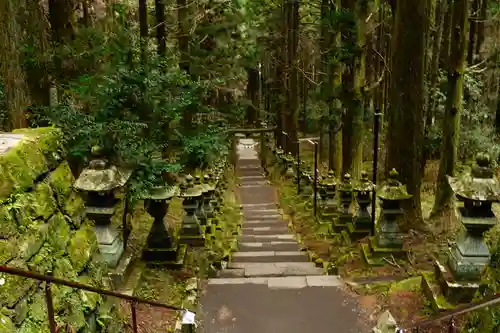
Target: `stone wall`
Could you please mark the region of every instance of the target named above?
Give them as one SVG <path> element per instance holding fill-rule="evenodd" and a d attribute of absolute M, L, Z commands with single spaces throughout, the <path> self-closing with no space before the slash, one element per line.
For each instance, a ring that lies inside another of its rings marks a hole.
<path fill-rule="evenodd" d="M 0 265 L 6 265 L 45 274 L 51 272 L 57 277 L 101 287 L 107 276 L 108 268 L 100 256 L 94 231 L 91 224 L 85 217 L 83 200 L 73 189 L 74 178 L 67 163 L 63 159 L 64 153 L 60 144 L 60 134 L 55 128 L 20 129 L 11 133 L 0 134 Z M 0 273 L 0 333 L 37 333 L 49 331 L 43 285 L 34 280 Z M 53 286 L 53 299 L 58 323 L 67 323 L 74 327 L 76 332 L 110 332 L 114 330 L 110 325 L 117 322 L 112 306 L 97 294 L 60 286 Z M 97 328 L 97 322 L 104 322 L 104 328 Z M 116 332 L 124 331 L 115 327 Z"/>

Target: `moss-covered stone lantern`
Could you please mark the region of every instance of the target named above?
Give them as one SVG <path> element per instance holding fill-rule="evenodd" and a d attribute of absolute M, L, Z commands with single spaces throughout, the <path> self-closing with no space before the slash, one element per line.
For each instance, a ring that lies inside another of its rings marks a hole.
<path fill-rule="evenodd" d="M 167 214 L 170 201 L 179 191 L 177 186 L 153 186 L 143 198 L 146 211 L 155 219 L 148 235 L 146 247 L 143 251 L 143 258 L 148 264 L 159 265 L 175 268 L 182 266 L 186 253 L 187 248 L 186 245 L 179 245 L 177 240 L 169 232 L 168 226 L 165 219 Z"/>
<path fill-rule="evenodd" d="M 202 193 L 200 187 L 193 184 L 193 178 L 190 174 L 185 177 L 185 182 L 181 184 L 181 197 L 184 198 L 183 203 L 183 207 L 186 213 L 182 222 L 182 228 L 180 236 L 180 244 L 187 244 L 193 246 L 204 246 L 205 242 L 203 232 L 196 214 L 196 212 L 200 204 Z"/>
<path fill-rule="evenodd" d="M 378 264 L 383 265 L 385 260 L 379 260 L 385 256 L 406 257 L 406 251 L 403 249 L 404 235 L 399 226 L 398 220 L 403 217 L 404 212 L 401 206 L 404 201 L 413 197 L 406 191 L 406 186 L 401 184 L 397 179 L 399 175 L 395 169 L 392 169 L 387 180 L 382 186 L 377 195 L 381 202 L 381 215 L 377 223 L 376 236 L 369 238 L 369 244 L 362 244 L 363 252 L 368 263 L 376 265 Z"/>
<path fill-rule="evenodd" d="M 288 179 L 292 179 L 295 177 L 295 173 L 294 168 L 293 169 L 295 159 L 294 158 L 291 152 L 289 152 L 284 158 L 285 168 L 283 169 L 283 173 L 286 178 Z"/>
<path fill-rule="evenodd" d="M 204 180 L 202 185 L 203 187 L 203 210 L 205 214 L 206 218 L 205 233 L 210 234 L 212 230 L 211 229 L 211 224 L 212 220 L 215 216 L 214 211 L 212 204 L 212 201 L 214 197 L 215 187 L 211 178 L 211 175 L 207 174 L 204 176 Z"/>
<path fill-rule="evenodd" d="M 123 239 L 120 236 L 118 231 L 111 223 L 111 218 L 115 214 L 119 200 L 116 196 L 116 190 L 124 187 L 131 175 L 131 170 L 123 169 L 111 164 L 103 155 L 100 147 L 92 147 L 92 159 L 87 168 L 85 168 L 75 182 L 74 187 L 78 190 L 82 192 L 86 200 L 86 214 L 89 219 L 95 222 L 95 231 L 101 253 L 104 259 L 112 269 L 116 267 L 124 251 Z"/>
<path fill-rule="evenodd" d="M 339 233 L 347 229 L 347 224 L 352 222 L 353 216 L 351 209 L 351 205 L 353 200 L 353 187 L 350 174 L 346 173 L 343 177 L 340 185 L 338 189 L 339 193 L 339 200 L 340 204 L 338 217 L 334 221 L 334 231 Z"/>
<path fill-rule="evenodd" d="M 196 175 L 194 179 L 194 185 L 199 188 L 202 194 L 201 198 L 199 200 L 199 204 L 195 213 L 203 229 L 204 229 L 207 224 L 208 220 L 207 216 L 204 210 L 204 201 L 207 194 L 207 190 L 202 182 L 202 178 L 200 175 Z"/>
<path fill-rule="evenodd" d="M 441 286 L 442 291 L 447 300 L 453 303 L 458 302 L 470 302 L 479 285 L 483 271 L 490 263 L 491 255 L 483 237 L 484 233 L 491 229 L 497 222 L 497 218 L 492 209 L 492 203 L 500 201 L 500 184 L 494 176 L 494 171 L 491 164 L 491 157 L 487 154 L 481 153 L 476 156 L 476 162 L 471 171 L 457 178 L 448 176 L 448 183 L 459 201 L 463 202 L 462 206 L 458 208 L 458 217 L 462 225 L 460 232 L 455 242 L 449 250 L 448 259 L 446 265 L 436 261 L 435 270 L 437 281 Z"/>
<path fill-rule="evenodd" d="M 337 181 L 333 170 L 329 170 L 327 176 L 321 181 L 322 189 L 320 193 L 323 203 L 322 209 L 321 210 L 321 214 L 322 218 L 327 219 L 332 221 L 337 212 L 337 207 L 335 199 L 336 189 L 337 185 Z"/>
<path fill-rule="evenodd" d="M 357 203 L 357 212 L 352 223 L 348 223 L 348 227 L 347 231 L 349 236 L 349 240 L 358 240 L 370 235 L 372 220 L 368 207 L 371 203 L 371 197 L 374 187 L 373 183 L 368 178 L 368 174 L 366 171 L 362 171 L 360 180 L 354 185 L 354 191 Z"/>

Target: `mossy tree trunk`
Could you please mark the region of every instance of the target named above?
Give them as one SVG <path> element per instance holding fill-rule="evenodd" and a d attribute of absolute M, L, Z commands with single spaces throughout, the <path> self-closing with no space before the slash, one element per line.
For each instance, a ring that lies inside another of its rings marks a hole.
<path fill-rule="evenodd" d="M 341 0 L 337 0 L 329 2 L 329 16 L 333 19 L 331 23 L 329 32 L 331 44 L 329 48 L 328 57 L 328 68 L 327 66 L 329 93 L 328 103 L 329 109 L 329 157 L 328 161 L 329 169 L 335 171 L 338 177 L 341 177 L 342 167 L 342 131 L 341 127 L 342 107 L 339 95 L 342 87 L 342 68 L 339 59 L 341 44 L 341 38 L 340 29 L 335 29 L 336 25 L 338 28 L 338 16 L 341 10 Z"/>
<path fill-rule="evenodd" d="M 155 0 L 156 27 L 157 50 L 158 54 L 162 57 L 166 57 L 166 38 L 165 15 L 165 7 L 164 0 Z"/>
<path fill-rule="evenodd" d="M 440 51 L 440 67 L 445 69 L 448 68 L 449 63 L 450 51 L 451 28 L 453 15 L 453 11 L 451 8 L 453 0 L 448 0 L 448 9 L 445 14 L 444 19 L 443 26 L 442 43 Z"/>
<path fill-rule="evenodd" d="M 390 96 L 388 115 L 387 146 L 387 167 L 396 168 L 400 175 L 399 180 L 407 186 L 408 192 L 414 196 L 405 203 L 406 227 L 421 226 L 422 218 L 420 190 L 421 180 L 420 168 L 423 140 L 423 118 L 425 67 L 426 1 L 418 0 L 397 0 L 393 32 L 392 57 L 392 70 Z"/>
<path fill-rule="evenodd" d="M 350 172 L 355 179 L 359 178 L 362 166 L 363 152 L 364 124 L 364 109 L 365 105 L 364 96 L 365 72 L 366 58 L 366 35 L 365 22 L 368 12 L 368 0 L 347 1 L 348 8 L 351 14 L 351 21 L 348 27 L 352 40 L 348 42 L 347 48 L 351 54 L 351 58 L 348 64 L 351 75 L 349 79 L 344 81 L 344 88 L 346 113 L 343 122 L 344 129 L 343 136 L 343 173 Z"/>
<path fill-rule="evenodd" d="M 259 82 L 259 73 L 258 69 L 252 68 L 247 68 L 247 75 L 248 79 L 247 84 L 247 97 L 249 104 L 246 111 L 246 121 L 248 125 L 258 125 L 258 106 L 259 102 L 258 98 Z"/>
<path fill-rule="evenodd" d="M 8 122 L 6 125 L 6 130 L 26 127 L 27 123 L 25 115 L 25 109 L 29 103 L 29 96 L 26 90 L 26 84 L 24 72 L 21 63 L 21 53 L 20 36 L 22 36 L 21 30 L 17 22 L 18 14 L 16 4 L 11 0 L 2 0 L 0 4 L 0 76 L 3 80 L 3 87 L 7 106 Z"/>
<path fill-rule="evenodd" d="M 443 124 L 443 134 L 437 189 L 433 211 L 433 215 L 450 208 L 452 196 L 452 192 L 445 176 L 454 174 L 454 167 L 457 161 L 457 155 L 459 139 L 460 119 L 462 107 L 464 76 L 467 52 L 468 0 L 455 0 L 453 7 L 452 34 L 451 38 L 454 41 L 451 46 L 450 66 L 448 73 L 448 85 L 449 89 L 447 97 L 445 118 Z"/>
<path fill-rule="evenodd" d="M 437 93 L 439 74 L 439 64 L 444 26 L 444 19 L 447 11 L 449 10 L 448 5 L 448 0 L 437 0 L 434 24 L 434 32 L 432 42 L 432 52 L 427 69 L 428 87 L 424 128 L 426 141 L 429 135 L 428 131 L 430 127 L 434 122 L 437 105 Z M 429 158 L 429 151 L 427 143 L 424 147 L 422 162 L 422 175 L 425 170 L 426 163 Z"/>

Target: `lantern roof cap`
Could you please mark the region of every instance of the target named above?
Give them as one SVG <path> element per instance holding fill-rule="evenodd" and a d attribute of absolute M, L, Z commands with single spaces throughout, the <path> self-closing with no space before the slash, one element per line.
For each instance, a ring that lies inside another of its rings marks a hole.
<path fill-rule="evenodd" d="M 88 167 L 84 169 L 75 182 L 74 187 L 79 190 L 90 192 L 97 192 L 110 191 L 125 185 L 129 179 L 132 173 L 132 170 L 118 167 L 109 163 L 107 159 L 101 156 L 102 152 L 102 147 L 94 146 L 91 150 L 93 158 L 90 162 Z"/>
<path fill-rule="evenodd" d="M 401 184 L 397 179 L 399 173 L 393 168 L 390 172 L 387 180 L 382 186 L 380 191 L 378 191 L 377 195 L 380 199 L 390 201 L 400 201 L 408 199 L 412 197 L 412 195 L 408 193 L 405 185 Z"/>
<path fill-rule="evenodd" d="M 173 186 L 164 185 L 160 186 L 156 186 L 152 187 L 148 190 L 148 193 L 143 196 L 142 199 L 161 200 L 166 200 L 171 198 L 179 194 L 179 187 L 177 186 Z"/>
<path fill-rule="evenodd" d="M 369 180 L 368 175 L 368 173 L 364 170 L 362 171 L 361 172 L 361 176 L 360 180 L 356 182 L 355 187 L 355 191 L 362 192 L 372 191 L 374 187 L 374 186 L 373 182 Z"/>
<path fill-rule="evenodd" d="M 327 176 L 322 179 L 322 185 L 331 186 L 333 186 L 337 184 L 337 179 L 336 181 L 335 175 L 333 170 L 329 170 L 327 174 Z"/>
<path fill-rule="evenodd" d="M 449 184 L 453 191 L 459 199 L 463 200 L 466 199 L 480 201 L 500 202 L 500 185 L 498 181 L 494 176 L 491 159 L 489 155 L 485 153 L 479 153 L 476 157 L 476 163 L 470 171 L 458 177 L 447 176 Z"/>

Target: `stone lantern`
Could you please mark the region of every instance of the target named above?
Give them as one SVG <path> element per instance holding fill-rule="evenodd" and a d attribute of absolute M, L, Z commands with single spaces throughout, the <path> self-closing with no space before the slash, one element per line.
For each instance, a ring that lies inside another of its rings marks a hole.
<path fill-rule="evenodd" d="M 180 236 L 180 244 L 187 244 L 193 246 L 204 246 L 205 241 L 201 226 L 196 214 L 202 197 L 202 193 L 201 189 L 193 184 L 193 177 L 190 175 L 186 175 L 185 182 L 181 186 L 181 197 L 184 198 L 183 203 L 183 207 L 186 213 L 182 222 L 182 228 Z"/>
<path fill-rule="evenodd" d="M 95 222 L 95 231 L 101 253 L 104 259 L 112 269 L 116 267 L 124 251 L 123 239 L 119 236 L 119 232 L 111 223 L 111 218 L 115 214 L 119 200 L 116 196 L 115 191 L 125 186 L 132 173 L 131 170 L 121 169 L 109 163 L 107 159 L 102 156 L 100 147 L 92 147 L 92 159 L 87 167 L 82 172 L 79 177 L 75 182 L 74 187 L 85 194 L 86 200 L 86 214 L 89 219 Z"/>
<path fill-rule="evenodd" d="M 368 179 L 368 175 L 366 171 L 362 171 L 360 180 L 359 181 L 354 188 L 354 191 L 357 203 L 357 212 L 352 223 L 348 223 L 348 230 L 349 240 L 358 240 L 370 235 L 372 226 L 372 219 L 368 207 L 371 203 L 371 197 L 374 187 L 373 183 Z"/>
<path fill-rule="evenodd" d="M 407 191 L 405 186 L 400 183 L 397 179 L 399 173 L 394 169 L 392 169 L 387 180 L 382 186 L 377 195 L 381 202 L 381 206 L 382 210 L 380 218 L 377 224 L 377 228 L 375 237 L 369 237 L 369 244 L 362 244 L 363 253 L 367 262 L 374 265 L 383 265 L 384 261 L 379 257 L 389 256 L 402 257 L 406 257 L 406 252 L 403 248 L 403 234 L 399 226 L 398 221 L 404 214 L 401 204 L 412 197 Z M 381 260 L 371 259 L 376 258 Z"/>
<path fill-rule="evenodd" d="M 311 197 L 313 194 L 313 180 L 311 175 L 310 172 L 301 168 L 301 189 L 300 198 L 305 201 L 309 201 Z"/>
<path fill-rule="evenodd" d="M 500 201 L 500 184 L 494 176 L 494 171 L 491 164 L 491 159 L 489 155 L 481 153 L 476 156 L 476 164 L 470 172 L 458 178 L 447 176 L 450 186 L 459 201 L 463 202 L 463 206 L 458 208 L 458 217 L 462 225 L 461 230 L 456 241 L 449 250 L 447 266 L 436 261 L 435 269 L 437 280 L 441 286 L 444 296 L 451 302 L 470 302 L 479 285 L 483 271 L 490 263 L 491 255 L 483 237 L 484 233 L 491 229 L 497 222 L 497 218 L 492 210 L 492 203 Z"/>
<path fill-rule="evenodd" d="M 320 193 L 323 202 L 323 206 L 321 212 L 322 218 L 333 221 L 333 219 L 337 212 L 336 201 L 335 203 L 335 198 L 337 183 L 333 170 L 329 170 L 328 175 L 321 182 L 322 186 L 322 190 Z"/>
<path fill-rule="evenodd" d="M 342 182 L 339 187 L 339 199 L 340 205 L 339 210 L 339 214 L 336 220 L 334 220 L 334 231 L 339 233 L 347 229 L 348 223 L 352 223 L 353 217 L 351 210 L 351 204 L 353 200 L 353 187 L 351 181 L 351 175 L 347 173 L 343 177 Z"/>
<path fill-rule="evenodd" d="M 204 177 L 204 181 L 202 185 L 203 187 L 203 210 L 206 216 L 206 220 L 205 233 L 211 234 L 211 220 L 215 217 L 214 210 L 212 205 L 212 201 L 214 198 L 215 187 L 213 183 L 211 175 L 206 174 Z"/>
<path fill-rule="evenodd" d="M 198 187 L 201 191 L 202 195 L 199 201 L 199 204 L 195 213 L 203 229 L 206 226 L 208 221 L 207 216 L 204 210 L 204 204 L 205 198 L 207 194 L 207 191 L 204 185 L 201 180 L 201 176 L 197 174 L 194 178 L 194 186 Z"/>
<path fill-rule="evenodd" d="M 150 189 L 149 193 L 143 198 L 146 211 L 155 219 L 148 235 L 146 247 L 143 251 L 143 260 L 154 265 L 163 265 L 174 268 L 183 264 L 187 249 L 185 245 L 179 246 L 177 240 L 170 235 L 168 229 L 165 219 L 167 214 L 170 201 L 178 193 L 178 188 L 174 186 L 157 186 Z"/>
<path fill-rule="evenodd" d="M 286 178 L 291 179 L 295 177 L 295 172 L 293 168 L 294 162 L 294 158 L 291 152 L 289 152 L 284 158 L 285 168 L 283 169 L 283 173 Z"/>

